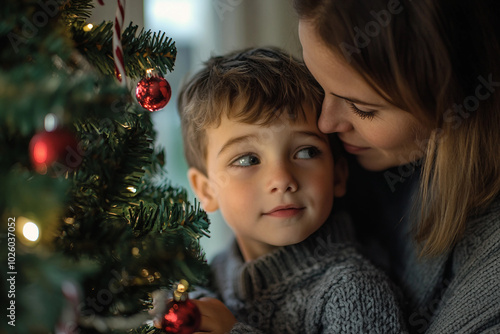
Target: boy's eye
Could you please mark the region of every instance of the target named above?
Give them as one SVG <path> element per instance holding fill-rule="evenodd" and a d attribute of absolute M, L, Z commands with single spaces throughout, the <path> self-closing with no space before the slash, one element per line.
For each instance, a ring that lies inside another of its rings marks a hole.
<path fill-rule="evenodd" d="M 313 158 L 317 156 L 321 153 L 319 149 L 313 146 L 309 147 L 307 147 L 298 151 L 295 156 L 298 159 L 309 159 Z"/>
<path fill-rule="evenodd" d="M 245 167 L 253 165 L 256 165 L 260 163 L 260 160 L 254 155 L 248 154 L 250 155 L 245 155 L 238 158 L 233 162 L 230 164 L 233 166 L 241 167 Z"/>

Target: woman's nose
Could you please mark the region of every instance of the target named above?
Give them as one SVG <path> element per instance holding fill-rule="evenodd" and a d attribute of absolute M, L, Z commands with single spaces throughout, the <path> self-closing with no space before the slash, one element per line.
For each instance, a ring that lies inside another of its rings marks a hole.
<path fill-rule="evenodd" d="M 293 167 L 286 163 L 281 162 L 274 165 L 268 176 L 268 184 L 267 189 L 272 193 L 277 193 L 296 192 L 299 186 L 296 178 L 293 172 Z"/>
<path fill-rule="evenodd" d="M 338 133 L 345 132 L 349 131 L 353 129 L 352 125 L 350 122 L 350 110 L 347 110 L 349 107 L 345 101 L 337 97 L 333 96 L 325 96 L 323 102 L 320 116 L 318 122 L 318 127 L 321 132 L 326 133 Z"/>

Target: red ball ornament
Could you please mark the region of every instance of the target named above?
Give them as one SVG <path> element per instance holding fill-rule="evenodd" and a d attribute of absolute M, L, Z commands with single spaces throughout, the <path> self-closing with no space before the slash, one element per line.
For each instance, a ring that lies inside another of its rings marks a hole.
<path fill-rule="evenodd" d="M 181 283 L 178 284 L 174 293 L 174 298 L 167 303 L 166 308 L 166 313 L 161 316 L 160 326 L 166 333 L 185 334 L 190 334 L 198 330 L 201 322 L 201 313 L 195 304 L 188 299 L 187 288 L 187 282 L 181 279 Z"/>
<path fill-rule="evenodd" d="M 136 91 L 136 96 L 137 100 L 142 107 L 152 112 L 159 110 L 166 106 L 170 99 L 172 94 L 170 86 L 166 79 L 157 75 L 152 75 L 154 76 L 144 78 L 137 84 Z"/>
<path fill-rule="evenodd" d="M 78 143 L 74 135 L 69 131 L 62 129 L 57 129 L 53 131 L 45 131 L 35 134 L 32 138 L 29 145 L 30 158 L 36 171 L 42 174 L 46 173 L 48 168 L 56 163 L 59 163 L 58 167 L 65 167 L 57 169 L 64 172 L 78 167 L 82 160 L 82 156 L 78 150 Z"/>

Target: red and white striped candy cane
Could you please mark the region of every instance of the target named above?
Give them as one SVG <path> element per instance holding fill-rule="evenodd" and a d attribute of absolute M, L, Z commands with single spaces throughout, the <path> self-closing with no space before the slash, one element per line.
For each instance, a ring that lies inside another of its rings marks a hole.
<path fill-rule="evenodd" d="M 115 66 L 115 74 L 119 82 L 124 86 L 126 86 L 126 79 L 125 66 L 123 56 L 123 49 L 121 41 L 121 34 L 124 20 L 125 12 L 125 0 L 117 0 L 117 8 L 114 21 L 113 28 L 113 54 Z M 104 0 L 97 0 L 100 5 L 104 5 Z"/>
<path fill-rule="evenodd" d="M 124 86 L 126 86 L 126 77 L 124 60 L 123 55 L 123 50 L 121 40 L 121 34 L 124 21 L 125 11 L 125 0 L 117 0 L 117 8 L 113 28 L 113 53 L 115 64 L 115 74 L 120 83 Z"/>

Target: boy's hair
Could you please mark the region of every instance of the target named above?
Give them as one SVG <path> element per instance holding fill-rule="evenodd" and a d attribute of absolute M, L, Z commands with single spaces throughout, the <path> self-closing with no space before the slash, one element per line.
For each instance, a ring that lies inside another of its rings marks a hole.
<path fill-rule="evenodd" d="M 181 87 L 178 100 L 178 111 L 180 116 L 184 145 L 185 156 L 189 166 L 194 167 L 206 174 L 206 157 L 207 147 L 206 128 L 219 126 L 223 116 L 242 122 L 250 124 L 268 125 L 279 119 L 283 112 L 287 112 L 291 121 L 304 120 L 305 116 L 304 106 L 308 105 L 319 115 L 323 98 L 323 91 L 302 62 L 276 48 L 258 48 L 234 52 L 224 56 L 211 57 L 205 64 L 204 68 L 197 73 Z"/>

